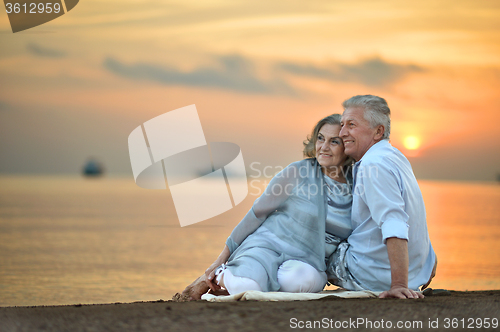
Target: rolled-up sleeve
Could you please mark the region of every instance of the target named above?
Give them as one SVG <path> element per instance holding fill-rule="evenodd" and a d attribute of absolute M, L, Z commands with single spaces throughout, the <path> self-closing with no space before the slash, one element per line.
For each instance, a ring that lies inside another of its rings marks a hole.
<path fill-rule="evenodd" d="M 363 191 L 362 197 L 369 209 L 373 220 L 377 223 L 381 230 L 384 245 L 388 238 L 394 237 L 407 240 L 409 239 L 409 227 L 408 223 L 409 217 L 405 210 L 405 202 L 403 198 L 402 188 L 398 180 L 398 174 L 396 174 L 384 165 L 378 164 L 368 165 L 363 166 L 362 175 L 357 179 L 358 184 L 362 185 L 359 189 Z"/>

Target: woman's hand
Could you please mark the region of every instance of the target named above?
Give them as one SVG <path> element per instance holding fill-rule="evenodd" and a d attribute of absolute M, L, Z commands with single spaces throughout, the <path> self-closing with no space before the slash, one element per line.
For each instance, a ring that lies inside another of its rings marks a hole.
<path fill-rule="evenodd" d="M 225 245 L 224 249 L 214 263 L 212 263 L 208 269 L 207 268 L 205 272 L 206 278 L 206 282 L 210 289 L 215 292 L 216 291 L 222 288 L 218 285 L 215 280 L 215 270 L 221 265 L 227 262 L 228 258 L 229 258 L 230 254 L 229 248 Z"/>
<path fill-rule="evenodd" d="M 207 270 L 206 268 L 205 274 L 206 278 L 206 282 L 210 289 L 215 292 L 217 290 L 221 289 L 221 286 L 218 285 L 215 280 L 215 271 L 219 266 L 223 264 L 217 259 L 214 263 L 213 262 Z"/>

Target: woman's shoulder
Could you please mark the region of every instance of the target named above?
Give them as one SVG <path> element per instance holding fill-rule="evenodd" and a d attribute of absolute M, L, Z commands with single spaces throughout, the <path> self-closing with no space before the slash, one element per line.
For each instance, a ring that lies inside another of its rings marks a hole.
<path fill-rule="evenodd" d="M 295 168 L 306 167 L 311 168 L 315 166 L 315 164 L 317 164 L 316 158 L 305 158 L 307 159 L 300 160 L 292 163 L 287 166 L 286 168 Z"/>
<path fill-rule="evenodd" d="M 309 158 L 297 161 L 290 164 L 277 174 L 281 177 L 292 178 L 305 178 L 309 177 L 314 174 L 313 170 L 317 168 L 317 162 L 315 158 Z"/>

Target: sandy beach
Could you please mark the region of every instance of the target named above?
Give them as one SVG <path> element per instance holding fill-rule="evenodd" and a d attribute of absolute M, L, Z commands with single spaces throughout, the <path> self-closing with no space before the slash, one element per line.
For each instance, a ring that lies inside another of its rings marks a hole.
<path fill-rule="evenodd" d="M 490 291 L 460 292 L 451 291 L 449 295 L 435 295 L 416 300 L 378 299 L 349 299 L 333 298 L 311 301 L 279 302 L 256 302 L 210 303 L 205 301 L 183 302 L 165 301 L 84 305 L 17 307 L 0 307 L 0 330 L 5 332 L 16 331 L 257 331 L 278 331 L 304 329 L 319 329 L 328 330 L 338 328 L 342 330 L 388 330 L 392 329 L 445 331 L 454 330 L 467 330 L 490 326 L 488 330 L 497 330 L 500 317 L 500 290 Z M 496 321 L 497 329 L 493 328 Z"/>

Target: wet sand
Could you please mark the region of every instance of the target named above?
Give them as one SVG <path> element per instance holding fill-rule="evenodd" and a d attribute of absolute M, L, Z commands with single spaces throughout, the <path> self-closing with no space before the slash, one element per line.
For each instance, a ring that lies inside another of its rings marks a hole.
<path fill-rule="evenodd" d="M 0 331 L 186 331 L 282 331 L 312 328 L 327 330 L 334 330 L 336 326 L 343 330 L 399 330 L 396 324 L 406 324 L 406 330 L 454 331 L 476 329 L 487 322 L 491 324 L 493 319 L 500 320 L 500 289 L 491 291 L 463 292 L 451 291 L 449 295 L 435 295 L 415 300 L 381 299 L 349 299 L 333 298 L 311 301 L 279 302 L 255 302 L 211 303 L 204 301 L 182 302 L 165 301 L 84 305 L 21 307 L 0 307 Z M 500 326 L 495 329 L 491 325 L 488 330 L 499 330 Z"/>

